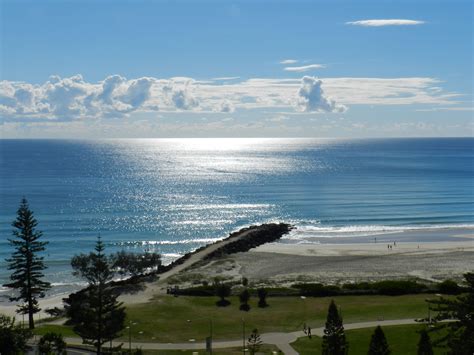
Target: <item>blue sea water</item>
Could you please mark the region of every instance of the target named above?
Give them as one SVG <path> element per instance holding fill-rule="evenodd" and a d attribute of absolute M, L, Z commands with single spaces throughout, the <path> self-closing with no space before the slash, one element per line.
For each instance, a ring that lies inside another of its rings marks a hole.
<path fill-rule="evenodd" d="M 474 139 L 469 138 L 435 139 L 382 139 L 358 140 L 280 139 L 142 139 L 84 141 L 73 140 L 0 140 L 0 284 L 7 280 L 6 259 L 11 251 L 7 241 L 20 199 L 24 196 L 28 199 L 49 245 L 45 254 L 48 278 L 58 285 L 73 283 L 68 262 L 74 254 L 91 250 L 98 235 L 104 239 L 110 252 L 125 248 L 138 251 L 153 250 L 162 253 L 166 262 L 198 247 L 226 236 L 230 232 L 248 225 L 272 221 L 282 221 L 295 224 L 298 228 L 283 239 L 282 243 L 333 243 L 363 241 L 401 231 L 438 230 L 474 227 Z M 443 239 L 444 233 L 413 234 L 412 238 Z"/>

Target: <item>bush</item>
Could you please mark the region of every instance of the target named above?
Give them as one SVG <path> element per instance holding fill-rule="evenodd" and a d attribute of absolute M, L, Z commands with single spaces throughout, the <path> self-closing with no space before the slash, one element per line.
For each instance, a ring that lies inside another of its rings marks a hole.
<path fill-rule="evenodd" d="M 337 295 L 342 293 L 340 288 L 338 286 L 330 285 L 326 286 L 322 284 L 318 283 L 310 283 L 308 284 L 299 284 L 293 285 L 293 287 L 299 289 L 301 295 L 308 296 L 312 296 L 321 297 Z"/>
<path fill-rule="evenodd" d="M 53 332 L 49 332 L 42 336 L 38 343 L 38 347 L 40 354 L 61 354 L 65 353 L 66 348 L 66 344 L 61 334 L 58 334 Z"/>
<path fill-rule="evenodd" d="M 143 274 L 150 270 L 157 270 L 161 265 L 161 258 L 160 254 L 154 253 L 135 253 L 127 252 L 122 250 L 122 251 L 115 253 L 111 257 L 112 268 L 116 270 L 123 276 L 127 274 L 131 275 L 132 277 Z"/>
<path fill-rule="evenodd" d="M 451 295 L 457 295 L 461 293 L 462 292 L 462 288 L 454 281 L 450 280 L 445 280 L 437 285 L 437 289 L 439 293 Z"/>
<path fill-rule="evenodd" d="M 250 309 L 248 302 L 250 298 L 250 294 L 248 290 L 246 289 L 245 288 L 239 296 L 239 299 L 241 304 L 239 308 L 242 311 L 249 311 Z"/>
<path fill-rule="evenodd" d="M 386 281 L 382 281 L 371 284 L 372 289 L 377 291 L 378 294 L 385 295 L 396 295 L 413 294 L 420 293 L 426 291 L 427 287 L 414 281 L 392 280 L 388 280 Z"/>

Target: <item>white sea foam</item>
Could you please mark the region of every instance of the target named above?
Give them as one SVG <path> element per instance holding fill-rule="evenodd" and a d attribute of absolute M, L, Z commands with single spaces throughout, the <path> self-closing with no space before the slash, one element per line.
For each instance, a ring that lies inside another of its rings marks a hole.
<path fill-rule="evenodd" d="M 210 244 L 218 241 L 223 238 L 197 238 L 195 239 L 171 240 L 152 240 L 134 241 L 130 241 L 120 242 L 115 245 L 121 246 L 143 246 L 166 245 L 170 245 L 193 244 Z"/>
<path fill-rule="evenodd" d="M 296 241 L 310 239 L 311 237 L 324 238 L 358 237 L 407 232 L 411 231 L 415 232 L 419 231 L 442 230 L 467 229 L 474 229 L 474 224 L 441 224 L 437 225 L 416 225 L 396 226 L 374 225 L 361 225 L 339 226 L 304 225 L 296 225 L 296 228 L 282 238 L 283 239 Z"/>

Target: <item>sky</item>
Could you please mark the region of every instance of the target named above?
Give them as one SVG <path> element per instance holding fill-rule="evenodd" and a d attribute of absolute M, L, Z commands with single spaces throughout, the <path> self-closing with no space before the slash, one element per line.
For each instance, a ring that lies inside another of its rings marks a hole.
<path fill-rule="evenodd" d="M 5 138 L 266 137 L 397 137 L 472 136 L 474 132 L 473 102 L 473 2 L 468 0 L 354 1 L 225 1 L 122 1 L 88 1 L 0 0 L 0 137 Z"/>

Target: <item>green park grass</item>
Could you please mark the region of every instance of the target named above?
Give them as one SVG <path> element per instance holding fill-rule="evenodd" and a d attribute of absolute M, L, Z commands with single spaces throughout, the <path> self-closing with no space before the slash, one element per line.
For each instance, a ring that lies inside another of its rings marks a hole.
<path fill-rule="evenodd" d="M 230 297 L 231 304 L 227 307 L 216 307 L 216 297 L 191 297 L 185 296 L 175 297 L 167 295 L 157 297 L 151 302 L 134 305 L 127 307 L 127 325 L 131 323 L 132 340 L 144 342 L 188 342 L 191 338 L 198 342 L 203 341 L 210 333 L 210 323 L 212 319 L 213 336 L 215 340 L 233 340 L 242 337 L 243 319 L 247 335 L 255 328 L 261 333 L 270 332 L 287 332 L 301 330 L 304 323 L 314 328 L 324 325 L 330 300 L 334 299 L 342 314 L 345 323 L 351 323 L 367 321 L 426 317 L 428 308 L 425 300 L 437 296 L 420 294 L 421 295 L 387 296 L 340 296 L 329 298 L 272 297 L 268 298 L 269 308 L 257 308 L 257 298 L 250 299 L 251 308 L 249 312 L 239 311 L 239 302 L 237 297 Z M 37 333 L 43 335 L 47 328 L 59 332 L 66 336 L 73 336 L 71 328 L 60 326 L 38 326 Z M 128 331 L 124 331 L 122 339 L 128 342 Z"/>
<path fill-rule="evenodd" d="M 425 327 L 424 325 L 403 325 L 399 326 L 390 326 L 382 328 L 386 336 L 392 355 L 417 355 L 417 346 L 419 339 L 419 331 Z M 346 338 L 349 344 L 349 354 L 354 355 L 366 355 L 368 350 L 369 345 L 372 334 L 375 328 L 366 328 L 362 329 L 346 331 Z M 290 345 L 302 355 L 314 355 L 321 354 L 321 350 L 322 338 L 313 336 L 311 339 L 307 338 L 300 338 L 295 342 Z M 445 349 L 437 348 L 433 348 L 435 355 L 440 355 L 445 353 Z M 432 339 L 440 334 L 435 335 L 431 335 Z"/>
<path fill-rule="evenodd" d="M 135 323 L 132 327 L 132 337 L 137 340 L 144 341 L 182 342 L 191 339 L 201 341 L 209 334 L 210 322 L 212 318 L 214 339 L 224 340 L 240 338 L 242 331 L 242 318 L 248 333 L 255 328 L 261 333 L 278 331 L 285 332 L 301 330 L 304 323 L 314 328 L 323 326 L 326 318 L 328 306 L 331 298 L 321 298 L 277 297 L 268 299 L 269 307 L 261 309 L 256 306 L 257 299 L 250 300 L 251 310 L 248 312 L 239 311 L 239 300 L 235 297 L 230 298 L 231 304 L 227 307 L 216 307 L 216 297 L 182 297 L 162 296 L 149 303 L 131 306 L 127 310 L 129 320 Z M 386 319 L 396 319 L 426 317 L 428 308 L 425 300 L 433 295 L 408 295 L 404 296 L 340 296 L 334 298 L 342 313 L 345 322 L 350 323 Z"/>

